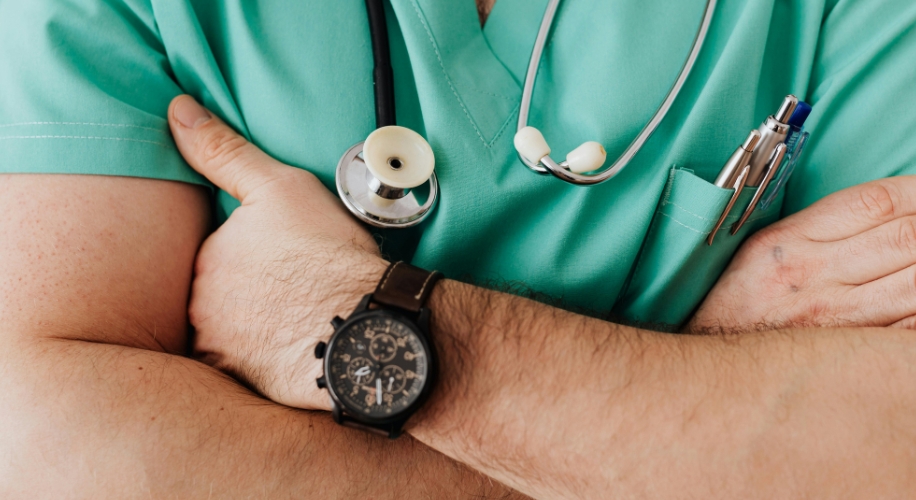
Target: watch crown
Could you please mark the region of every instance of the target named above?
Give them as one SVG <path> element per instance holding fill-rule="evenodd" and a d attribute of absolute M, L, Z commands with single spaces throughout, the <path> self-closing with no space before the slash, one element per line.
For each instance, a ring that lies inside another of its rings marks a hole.
<path fill-rule="evenodd" d="M 316 383 L 318 388 L 321 389 L 325 389 L 327 384 L 326 385 L 326 380 L 324 376 L 323 376 L 316 379 Z"/>
<path fill-rule="evenodd" d="M 327 345 L 325 342 L 320 342 L 316 345 L 314 353 L 316 358 L 318 359 L 322 359 L 324 357 Z"/>
<path fill-rule="evenodd" d="M 335 316 L 331 321 L 331 325 L 333 326 L 335 330 L 339 329 L 343 324 L 346 321 L 338 316 Z"/>

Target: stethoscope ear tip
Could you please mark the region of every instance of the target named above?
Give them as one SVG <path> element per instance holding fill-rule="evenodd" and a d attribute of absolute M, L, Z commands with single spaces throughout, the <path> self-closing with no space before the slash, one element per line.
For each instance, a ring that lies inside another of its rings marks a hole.
<path fill-rule="evenodd" d="M 575 173 L 585 173 L 594 171 L 602 167 L 606 160 L 607 154 L 605 148 L 599 143 L 592 140 L 581 145 L 572 151 L 567 156 L 567 166 L 569 170 Z"/>
<path fill-rule="evenodd" d="M 514 143 L 517 153 L 533 164 L 556 164 L 550 157 L 551 150 L 542 133 L 534 127 L 526 126 L 517 131 L 514 139 Z M 602 167 L 605 163 L 607 154 L 605 149 L 599 142 L 589 141 L 579 146 L 568 154 L 564 163 L 559 165 L 574 173 L 580 174 L 594 171 Z"/>
<path fill-rule="evenodd" d="M 514 145 L 517 152 L 523 157 L 534 163 L 538 163 L 543 158 L 550 155 L 551 150 L 542 133 L 535 127 L 527 126 L 518 130 L 514 138 Z"/>

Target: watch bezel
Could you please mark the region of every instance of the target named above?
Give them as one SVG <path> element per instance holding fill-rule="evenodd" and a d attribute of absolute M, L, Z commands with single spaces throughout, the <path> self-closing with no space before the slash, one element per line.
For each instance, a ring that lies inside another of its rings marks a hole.
<path fill-rule="evenodd" d="M 435 349 L 423 328 L 414 320 L 399 312 L 388 309 L 371 309 L 354 313 L 342 323 L 332 336 L 327 345 L 323 361 L 324 376 L 328 381 L 326 388 L 334 404 L 346 413 L 347 418 L 365 425 L 376 426 L 388 425 L 405 421 L 424 405 L 428 399 L 437 381 L 438 375 L 438 361 Z M 328 376 L 333 353 L 339 338 L 352 324 L 372 318 L 383 318 L 398 321 L 414 331 L 426 352 L 429 360 L 427 378 L 423 388 L 415 401 L 410 405 L 399 412 L 388 417 L 382 418 L 367 416 L 354 408 L 350 408 L 338 395 L 333 383 Z"/>

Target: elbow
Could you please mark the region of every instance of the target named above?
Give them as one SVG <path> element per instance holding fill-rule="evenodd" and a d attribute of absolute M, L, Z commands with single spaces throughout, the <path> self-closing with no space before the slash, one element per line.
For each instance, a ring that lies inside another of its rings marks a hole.
<path fill-rule="evenodd" d="M 66 427 L 73 421 L 68 418 L 67 385 L 70 381 L 58 377 L 43 368 L 45 364 L 41 354 L 22 342 L 12 345 L 5 341 L 0 346 L 0 498 L 64 498 L 74 493 L 59 490 L 69 482 L 73 485 L 80 484 L 69 475 L 80 466 L 79 449 L 68 436 L 74 433 Z"/>
<path fill-rule="evenodd" d="M 116 458 L 126 450 L 113 449 L 111 442 L 98 437 L 123 432 L 126 429 L 112 429 L 107 415 L 114 411 L 114 405 L 98 398 L 98 384 L 88 383 L 87 378 L 104 379 L 104 371 L 86 372 L 76 360 L 84 358 L 71 355 L 80 347 L 68 341 L 4 342 L 0 342 L 0 498 L 68 498 L 110 496 L 96 493 L 107 491 L 113 470 L 110 466 L 116 463 L 121 478 L 129 479 L 137 469 L 126 455 Z M 133 484 L 143 484 L 144 478 L 138 476 Z M 98 357 L 94 362 L 103 363 Z"/>

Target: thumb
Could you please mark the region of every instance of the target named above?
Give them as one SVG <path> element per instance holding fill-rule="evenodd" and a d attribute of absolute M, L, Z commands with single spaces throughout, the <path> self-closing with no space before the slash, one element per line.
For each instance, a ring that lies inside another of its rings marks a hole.
<path fill-rule="evenodd" d="M 198 172 L 242 203 L 258 188 L 277 178 L 287 166 L 278 162 L 249 142 L 221 120 L 210 113 L 190 96 L 184 95 L 175 98 L 170 105 L 168 116 L 170 125 L 176 145 L 186 161 Z"/>

